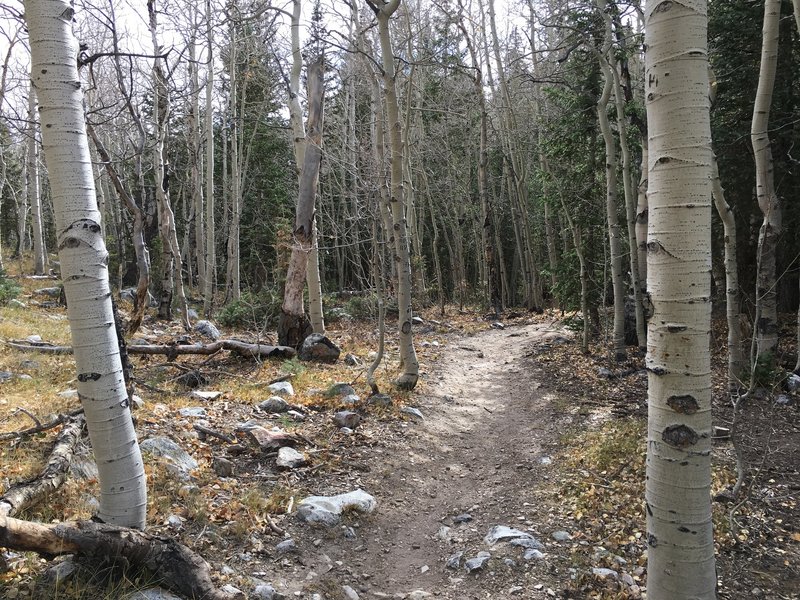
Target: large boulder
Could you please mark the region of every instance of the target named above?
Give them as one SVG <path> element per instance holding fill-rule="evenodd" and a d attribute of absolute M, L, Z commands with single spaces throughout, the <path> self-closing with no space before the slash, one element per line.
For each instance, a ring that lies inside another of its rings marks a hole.
<path fill-rule="evenodd" d="M 298 355 L 301 360 L 333 364 L 338 360 L 340 354 L 340 350 L 330 339 L 323 335 L 314 333 L 305 338 L 299 349 Z"/>

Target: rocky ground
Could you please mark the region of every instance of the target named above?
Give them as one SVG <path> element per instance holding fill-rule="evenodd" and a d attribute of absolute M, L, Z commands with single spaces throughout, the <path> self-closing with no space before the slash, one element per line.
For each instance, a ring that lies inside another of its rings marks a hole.
<path fill-rule="evenodd" d="M 361 599 L 645 598 L 646 562 L 642 513 L 646 384 L 641 355 L 620 366 L 610 362 L 599 341 L 585 357 L 561 315 L 505 315 L 501 326 L 475 315 L 460 314 L 445 320 L 426 319 L 416 327 L 423 377 L 415 393 L 368 400 L 363 375 L 375 334 L 368 325 L 350 322 L 335 325 L 329 335 L 354 357 L 330 367 L 275 361 L 259 363 L 225 355 L 192 359 L 134 358 L 142 405 L 135 413 L 145 455 L 150 492 L 149 531 L 179 538 L 210 561 L 216 583 L 249 598 Z M 720 598 L 796 598 L 800 593 L 798 545 L 798 390 L 775 388 L 742 406 L 742 447 L 750 473 L 743 493 L 735 503 L 726 496 L 735 478 L 732 446 L 722 435 L 714 444 L 714 503 Z M 170 598 L 151 574 L 124 583 L 66 559 L 54 564 L 25 555 L 3 552 L 0 571 L 1 598 Z M 31 404 L 49 379 L 54 390 L 69 387 L 65 361 L 0 349 L 0 370 L 12 374 L 0 386 L 0 415 L 6 432 L 16 430 L 27 418 L 16 409 L 43 410 Z M 72 478 L 47 504 L 23 515 L 36 520 L 87 518 L 95 506 L 96 483 L 89 451 L 73 461 Z M 0 445 L 0 462 L 8 482 L 35 474 L 40 465 L 24 466 L 21 457 L 45 457 L 53 432 Z M 733 416 L 724 394 L 724 359 L 715 359 L 715 423 L 729 427 Z M 144 328 L 139 343 L 170 339 L 177 332 L 153 323 Z M 62 395 L 43 390 L 51 410 L 66 411 L 75 401 L 65 388 Z M 341 516 L 328 504 L 303 502 L 310 496 L 330 497 L 347 493 Z M 22 312 L 5 315 L 19 325 L 8 337 L 33 333 Z M 60 309 L 50 307 L 46 316 L 61 324 Z M 389 369 L 378 378 L 388 392 Z"/>

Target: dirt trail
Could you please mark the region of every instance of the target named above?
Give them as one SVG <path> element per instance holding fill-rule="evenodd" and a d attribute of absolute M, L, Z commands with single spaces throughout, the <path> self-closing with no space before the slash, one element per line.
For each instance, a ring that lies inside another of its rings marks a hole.
<path fill-rule="evenodd" d="M 548 476 L 549 453 L 569 418 L 558 413 L 537 374 L 531 352 L 534 345 L 571 335 L 556 325 L 529 324 L 488 331 L 451 341 L 429 377 L 425 394 L 417 404 L 426 417 L 422 422 L 408 423 L 401 438 L 394 437 L 367 452 L 367 461 L 372 467 L 361 479 L 364 489 L 378 498 L 379 507 L 372 516 L 355 518 L 356 539 L 343 542 L 341 534 L 317 542 L 318 550 L 328 555 L 335 565 L 327 579 L 330 583 L 352 586 L 362 598 L 395 597 L 418 589 L 445 599 L 492 598 L 547 598 L 548 581 L 557 581 L 551 535 L 553 527 L 542 513 L 537 483 Z M 526 529 L 545 544 L 546 559 L 524 561 L 523 549 L 502 544 L 491 548 L 482 540 L 494 524 Z M 462 550 L 466 559 L 488 550 L 493 556 L 481 570 L 468 575 L 462 564 L 458 569 L 445 568 L 446 558 Z M 454 523 L 453 517 L 467 513 L 473 518 L 468 522 Z"/>

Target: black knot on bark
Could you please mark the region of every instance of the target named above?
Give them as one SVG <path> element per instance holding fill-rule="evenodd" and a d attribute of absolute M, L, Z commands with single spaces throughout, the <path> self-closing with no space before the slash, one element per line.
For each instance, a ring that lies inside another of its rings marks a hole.
<path fill-rule="evenodd" d="M 699 408 L 699 403 L 693 396 L 686 394 L 688 395 L 676 395 L 670 396 L 667 400 L 667 405 L 675 411 L 684 414 L 693 414 L 697 412 Z"/>
<path fill-rule="evenodd" d="M 693 429 L 683 424 L 667 426 L 662 433 L 662 440 L 666 443 L 673 447 L 682 449 L 697 443 L 699 436 Z"/>

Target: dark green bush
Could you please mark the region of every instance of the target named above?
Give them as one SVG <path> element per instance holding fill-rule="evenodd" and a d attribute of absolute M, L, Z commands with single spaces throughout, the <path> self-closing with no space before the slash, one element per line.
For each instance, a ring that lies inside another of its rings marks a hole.
<path fill-rule="evenodd" d="M 6 305 L 11 300 L 17 298 L 21 291 L 21 288 L 14 280 L 7 278 L 4 271 L 0 270 L 0 305 Z"/>
<path fill-rule="evenodd" d="M 259 329 L 265 327 L 272 330 L 277 327 L 282 301 L 281 296 L 273 289 L 265 289 L 257 293 L 249 292 L 243 292 L 239 300 L 227 304 L 220 310 L 217 316 L 219 322 L 226 327 L 246 329 Z"/>

